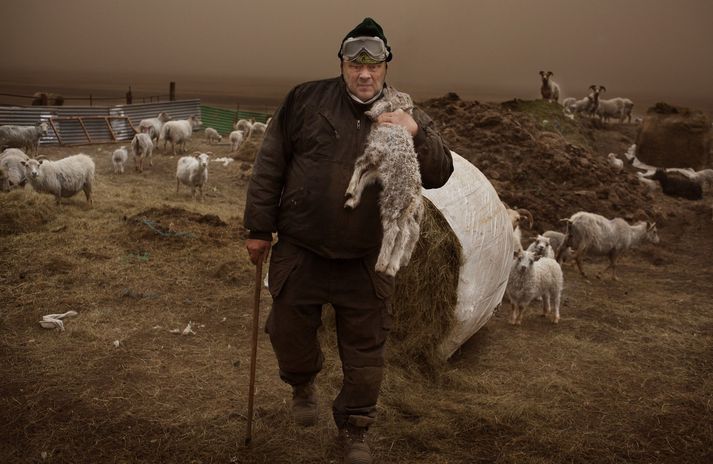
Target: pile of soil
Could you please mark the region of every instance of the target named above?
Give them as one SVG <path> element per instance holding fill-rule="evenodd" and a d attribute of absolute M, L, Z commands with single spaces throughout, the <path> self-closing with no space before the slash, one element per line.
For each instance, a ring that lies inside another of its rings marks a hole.
<path fill-rule="evenodd" d="M 443 97 L 426 101 L 420 105 L 435 121 L 449 148 L 470 161 L 488 177 L 502 200 L 511 207 L 526 208 L 534 214 L 534 230 L 561 229 L 560 220 L 579 211 L 589 211 L 609 217 L 622 217 L 628 220 L 656 220 L 661 214 L 652 203 L 652 197 L 637 179 L 633 168 L 629 166 L 619 173 L 609 166 L 605 153 L 595 151 L 602 145 L 621 155 L 633 141 L 633 132 L 628 125 L 624 130 L 595 126 L 601 123 L 589 120 L 571 120 L 565 117 L 560 106 L 542 101 L 513 100 L 501 103 L 483 103 L 476 101 L 464 101 L 452 93 Z M 595 142 L 587 137 L 595 131 L 598 138 L 609 135 L 608 142 Z"/>

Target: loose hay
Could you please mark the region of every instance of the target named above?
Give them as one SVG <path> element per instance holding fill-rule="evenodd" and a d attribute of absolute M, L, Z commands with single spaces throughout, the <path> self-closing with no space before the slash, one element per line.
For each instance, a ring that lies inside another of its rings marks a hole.
<path fill-rule="evenodd" d="M 0 236 L 24 233 L 35 232 L 42 230 L 44 226 L 56 218 L 58 208 L 44 196 L 34 195 L 24 190 L 16 190 L 8 193 L 0 195 Z"/>

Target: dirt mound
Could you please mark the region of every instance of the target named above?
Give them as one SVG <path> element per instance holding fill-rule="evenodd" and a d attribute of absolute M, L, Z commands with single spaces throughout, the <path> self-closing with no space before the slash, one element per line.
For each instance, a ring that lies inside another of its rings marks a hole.
<path fill-rule="evenodd" d="M 132 229 L 131 235 L 134 239 L 138 238 L 147 239 L 165 239 L 181 241 L 194 238 L 209 239 L 220 242 L 232 235 L 237 239 L 246 236 L 244 229 L 238 224 L 231 227 L 217 215 L 211 214 L 201 214 L 174 207 L 160 207 L 148 209 L 125 219 L 127 223 Z"/>
<path fill-rule="evenodd" d="M 657 218 L 658 214 L 651 203 L 651 196 L 638 181 L 633 170 L 627 167 L 623 173 L 616 173 L 608 164 L 605 153 L 595 152 L 597 145 L 589 137 L 595 130 L 598 137 L 608 136 L 610 140 L 604 146 L 618 149 L 617 153 L 623 153 L 633 141 L 630 136 L 631 128 L 626 128 L 623 132 L 610 128 L 598 129 L 594 121 L 566 118 L 559 106 L 542 101 L 514 100 L 502 103 L 483 103 L 476 101 L 464 101 L 454 94 L 449 94 L 444 97 L 423 102 L 421 106 L 435 120 L 449 147 L 474 164 L 488 177 L 502 200 L 512 207 L 526 208 L 534 214 L 536 230 L 560 229 L 559 220 L 581 210 L 593 212 L 609 217 L 621 216 L 628 220 Z"/>

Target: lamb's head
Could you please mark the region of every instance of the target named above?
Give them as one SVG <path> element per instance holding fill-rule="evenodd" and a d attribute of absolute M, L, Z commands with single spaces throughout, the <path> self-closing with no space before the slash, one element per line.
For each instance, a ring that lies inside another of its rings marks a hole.
<path fill-rule="evenodd" d="M 211 154 L 212 156 L 212 152 L 203 153 L 199 152 L 194 152 L 194 156 L 197 160 L 199 164 L 198 165 L 200 170 L 204 170 L 207 169 L 209 162 L 209 158 Z"/>
<path fill-rule="evenodd" d="M 46 136 L 49 128 L 48 124 L 45 122 L 43 121 L 38 124 L 39 132 L 42 137 Z"/>
<path fill-rule="evenodd" d="M 656 244 L 659 243 L 660 240 L 658 235 L 656 226 L 655 222 L 649 223 L 647 221 L 646 238 L 649 242 Z"/>
<path fill-rule="evenodd" d="M 414 107 L 411 97 L 406 93 L 400 92 L 391 87 L 386 87 L 383 92 L 383 97 L 373 104 L 370 110 L 366 112 L 367 115 L 370 119 L 375 120 L 383 113 L 392 112 L 400 109 L 411 114 Z"/>
<path fill-rule="evenodd" d="M 551 245 L 549 238 L 541 235 L 538 235 L 534 242 L 534 246 L 532 250 L 535 255 L 540 257 L 545 256 L 546 251 Z"/>
<path fill-rule="evenodd" d="M 41 172 L 40 167 L 44 160 L 40 159 L 41 160 L 35 159 L 28 159 L 30 160 L 20 162 L 24 167 L 26 172 L 26 176 L 30 179 L 37 179 L 41 176 Z"/>
<path fill-rule="evenodd" d="M 522 274 L 527 273 L 531 271 L 534 263 L 540 258 L 532 252 L 520 250 L 515 250 L 514 255 L 515 261 L 513 265 L 516 272 Z"/>
<path fill-rule="evenodd" d="M 160 112 L 157 117 L 158 120 L 165 123 L 169 121 L 173 118 L 165 112 Z"/>

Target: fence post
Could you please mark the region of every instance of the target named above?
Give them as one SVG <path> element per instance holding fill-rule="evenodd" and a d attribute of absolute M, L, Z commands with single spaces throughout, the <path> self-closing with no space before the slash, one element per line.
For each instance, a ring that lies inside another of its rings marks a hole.
<path fill-rule="evenodd" d="M 93 105 L 93 97 L 91 93 L 89 97 L 90 107 L 94 106 Z"/>
<path fill-rule="evenodd" d="M 175 81 L 171 81 L 170 83 L 169 94 L 169 100 L 171 101 L 175 101 L 175 89 L 176 85 Z"/>
<path fill-rule="evenodd" d="M 126 104 L 132 104 L 133 99 L 132 94 L 131 86 L 129 86 L 129 89 L 127 93 L 126 94 Z"/>

